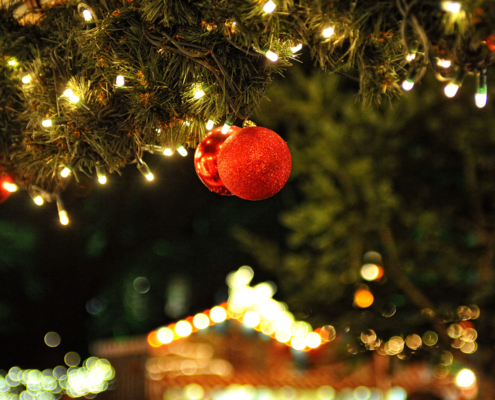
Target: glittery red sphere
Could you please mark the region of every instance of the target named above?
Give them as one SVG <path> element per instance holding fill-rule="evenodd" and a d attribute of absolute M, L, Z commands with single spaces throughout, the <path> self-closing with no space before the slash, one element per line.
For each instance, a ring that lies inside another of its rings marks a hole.
<path fill-rule="evenodd" d="M 220 149 L 227 138 L 232 134 L 242 129 L 232 125 L 227 135 L 221 133 L 221 127 L 214 129 L 205 136 L 196 149 L 194 159 L 195 169 L 200 180 L 213 192 L 223 195 L 230 195 L 232 194 L 224 185 L 218 174 L 217 165 L 217 159 Z"/>
<path fill-rule="evenodd" d="M 4 188 L 4 183 L 10 183 L 10 184 L 14 183 L 13 179 L 8 175 L 0 172 L 0 203 L 4 202 L 12 193 Z"/>
<path fill-rule="evenodd" d="M 233 134 L 227 139 L 222 147 L 218 157 L 218 172 L 226 188 L 235 195 L 246 200 L 260 200 L 268 198 L 274 195 L 282 189 L 289 177 L 291 169 L 291 154 L 285 141 L 277 133 L 262 127 L 247 127 Z"/>

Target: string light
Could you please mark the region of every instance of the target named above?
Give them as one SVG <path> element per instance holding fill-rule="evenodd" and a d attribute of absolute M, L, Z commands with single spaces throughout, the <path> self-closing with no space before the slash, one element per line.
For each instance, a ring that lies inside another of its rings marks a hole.
<path fill-rule="evenodd" d="M 68 89 L 64 91 L 64 96 L 68 97 L 69 100 L 75 104 L 77 104 L 80 100 L 80 98 L 76 95 L 75 95 L 71 89 Z"/>
<path fill-rule="evenodd" d="M 71 173 L 72 168 L 69 166 L 65 166 L 62 170 L 60 174 L 63 178 L 67 178 Z"/>
<path fill-rule="evenodd" d="M 26 84 L 30 83 L 32 79 L 30 75 L 26 75 L 20 80 L 25 84 Z"/>
<path fill-rule="evenodd" d="M 96 171 L 99 183 L 102 184 L 102 185 L 107 183 L 107 180 L 105 168 L 104 166 L 100 164 L 96 164 Z"/>
<path fill-rule="evenodd" d="M 475 103 L 478 108 L 484 108 L 487 103 L 487 72 L 486 68 L 479 71 L 478 75 L 477 86 L 477 91 L 475 95 Z"/>
<path fill-rule="evenodd" d="M 452 82 L 450 82 L 446 87 L 445 85 L 444 91 L 445 95 L 450 98 L 454 97 L 456 95 L 459 88 L 462 84 L 463 80 L 465 76 L 465 71 L 461 68 L 460 68 Z"/>
<path fill-rule="evenodd" d="M 226 123 L 225 123 L 222 128 L 221 131 L 222 134 L 227 134 L 229 132 L 230 128 L 231 125 L 230 125 Z"/>
<path fill-rule="evenodd" d="M 406 56 L 406 60 L 409 62 L 413 61 L 416 57 L 416 53 L 411 53 Z"/>
<path fill-rule="evenodd" d="M 125 80 L 124 76 L 120 75 L 119 74 L 116 78 L 116 84 L 114 84 L 118 87 L 123 87 L 125 84 Z"/>
<path fill-rule="evenodd" d="M 39 195 L 35 193 L 31 192 L 30 191 L 30 195 L 33 200 L 33 201 L 36 205 L 41 206 L 45 203 L 44 202 L 43 198 Z"/>
<path fill-rule="evenodd" d="M 443 10 L 450 13 L 455 14 L 459 13 L 461 9 L 461 4 L 457 2 L 449 1 L 442 1 L 441 6 L 442 10 Z"/>
<path fill-rule="evenodd" d="M 437 63 L 438 66 L 446 69 L 450 67 L 452 64 L 450 60 L 443 59 L 439 59 L 438 58 Z"/>
<path fill-rule="evenodd" d="M 273 62 L 279 61 L 278 60 L 279 56 L 274 52 L 270 50 L 267 50 L 265 54 L 266 58 Z"/>
<path fill-rule="evenodd" d="M 59 217 L 60 223 L 65 226 L 69 224 L 69 219 L 67 211 L 66 211 L 60 196 L 57 196 L 57 206 Z"/>
<path fill-rule="evenodd" d="M 200 88 L 198 89 L 196 89 L 194 93 L 194 97 L 195 99 L 199 99 L 203 97 L 206 94 L 204 90 Z"/>
<path fill-rule="evenodd" d="M 326 39 L 327 39 L 334 35 L 335 31 L 333 27 L 326 27 L 322 32 L 322 36 Z"/>
<path fill-rule="evenodd" d="M 407 78 L 407 79 L 403 81 L 402 86 L 403 90 L 408 91 L 409 91 L 414 87 L 415 83 L 415 81 L 411 79 Z"/>
<path fill-rule="evenodd" d="M 468 388 L 474 385 L 476 381 L 476 377 L 474 373 L 469 369 L 463 369 L 457 374 L 456 379 L 456 385 L 461 388 Z"/>
<path fill-rule="evenodd" d="M 290 48 L 291 52 L 294 53 L 295 53 L 301 50 L 303 46 L 302 43 L 300 43 L 295 46 Z"/>
<path fill-rule="evenodd" d="M 206 125 L 206 130 L 210 131 L 211 130 L 213 129 L 214 125 L 214 121 L 211 119 L 209 119 Z"/>
<path fill-rule="evenodd" d="M 139 159 L 138 162 L 137 167 L 138 169 L 141 173 L 148 181 L 152 181 L 154 178 L 154 177 L 146 163 Z"/>
<path fill-rule="evenodd" d="M 180 146 L 177 150 L 180 155 L 184 157 L 186 157 L 188 153 L 186 149 L 182 146 Z"/>
<path fill-rule="evenodd" d="M 18 186 L 16 184 L 9 182 L 3 182 L 3 184 L 2 185 L 5 190 L 11 193 L 13 193 L 17 191 L 18 190 Z"/>
<path fill-rule="evenodd" d="M 66 123 L 66 122 L 65 118 L 59 117 L 61 118 L 55 118 L 44 120 L 41 123 L 43 127 L 51 127 L 55 125 L 60 125 Z"/>
<path fill-rule="evenodd" d="M 266 2 L 263 7 L 263 11 L 268 14 L 273 13 L 273 12 L 276 8 L 276 4 L 271 0 L 270 0 Z"/>
<path fill-rule="evenodd" d="M 8 61 L 8 65 L 11 66 L 17 66 L 18 64 L 17 60 L 13 59 L 12 59 Z"/>
<path fill-rule="evenodd" d="M 86 22 L 90 22 L 91 21 L 93 17 L 91 11 L 90 11 L 86 9 L 82 12 L 83 18 L 84 18 Z"/>

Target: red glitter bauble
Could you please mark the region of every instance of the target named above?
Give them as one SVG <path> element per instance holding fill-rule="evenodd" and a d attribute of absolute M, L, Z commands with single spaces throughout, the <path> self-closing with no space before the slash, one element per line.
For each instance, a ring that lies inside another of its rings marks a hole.
<path fill-rule="evenodd" d="M 291 154 L 285 141 L 277 133 L 262 127 L 247 127 L 233 134 L 227 139 L 222 147 L 218 156 L 218 171 L 221 179 L 227 189 L 235 195 L 246 200 L 261 200 L 271 197 L 281 190 L 289 178 L 291 167 Z"/>
<path fill-rule="evenodd" d="M 5 189 L 4 184 L 7 183 L 13 184 L 14 182 L 12 178 L 8 175 L 5 173 L 0 172 L 0 203 L 4 202 L 12 193 L 9 191 Z"/>
<path fill-rule="evenodd" d="M 196 148 L 194 160 L 195 169 L 200 180 L 213 192 L 223 195 L 230 195 L 232 194 L 224 185 L 218 174 L 217 163 L 217 157 L 221 147 L 227 138 L 232 134 L 241 130 L 241 128 L 232 125 L 226 134 L 221 133 L 221 127 L 214 129 L 206 135 Z"/>

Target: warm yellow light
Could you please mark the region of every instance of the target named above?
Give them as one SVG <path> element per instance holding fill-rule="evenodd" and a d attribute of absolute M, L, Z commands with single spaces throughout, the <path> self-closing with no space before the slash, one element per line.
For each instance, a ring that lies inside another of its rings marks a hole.
<path fill-rule="evenodd" d="M 194 93 L 194 98 L 199 99 L 205 95 L 206 93 L 201 89 L 197 89 Z"/>
<path fill-rule="evenodd" d="M 416 58 L 416 54 L 415 53 L 411 53 L 406 56 L 406 60 L 410 62 L 414 60 Z"/>
<path fill-rule="evenodd" d="M 4 182 L 3 184 L 3 188 L 7 191 L 11 193 L 16 192 L 18 190 L 18 186 L 16 184 L 7 182 Z"/>
<path fill-rule="evenodd" d="M 84 17 L 85 21 L 91 21 L 92 17 L 92 15 L 91 11 L 87 10 L 85 10 L 81 13 L 83 14 L 83 19 Z"/>
<path fill-rule="evenodd" d="M 39 206 L 43 205 L 44 201 L 42 197 L 38 195 L 33 198 L 34 203 Z"/>
<path fill-rule="evenodd" d="M 117 87 L 121 87 L 125 85 L 125 80 L 124 76 L 120 75 L 119 74 L 116 78 L 116 85 Z"/>
<path fill-rule="evenodd" d="M 70 89 L 66 89 L 63 94 L 64 96 L 69 97 L 73 95 L 74 94 L 72 90 Z"/>
<path fill-rule="evenodd" d="M 302 350 L 306 347 L 306 343 L 304 338 L 302 337 L 292 337 L 290 344 L 292 345 L 290 346 L 296 350 Z"/>
<path fill-rule="evenodd" d="M 403 81 L 402 86 L 403 90 L 408 91 L 409 91 L 414 87 L 415 83 L 414 81 L 407 79 Z"/>
<path fill-rule="evenodd" d="M 249 327 L 253 328 L 257 326 L 258 326 L 261 321 L 261 317 L 260 317 L 259 313 L 258 313 L 254 311 L 248 311 L 244 316 L 243 320 L 245 324 Z"/>
<path fill-rule="evenodd" d="M 412 334 L 408 336 L 407 336 L 405 341 L 407 346 L 411 349 L 414 350 L 415 350 L 422 346 L 422 340 L 420 336 L 416 334 Z"/>
<path fill-rule="evenodd" d="M 273 12 L 276 8 L 276 4 L 271 0 L 267 1 L 263 7 L 263 11 L 268 14 Z"/>
<path fill-rule="evenodd" d="M 166 147 L 163 153 L 166 156 L 171 156 L 173 155 L 173 151 L 171 149 L 167 148 Z"/>
<path fill-rule="evenodd" d="M 325 38 L 330 38 L 335 32 L 333 27 L 326 27 L 322 32 L 322 36 Z"/>
<path fill-rule="evenodd" d="M 67 178 L 70 175 L 71 171 L 68 167 L 63 167 L 65 168 L 61 171 L 61 175 L 63 178 Z"/>
<path fill-rule="evenodd" d="M 80 99 L 77 95 L 72 94 L 74 95 L 69 96 L 69 100 L 74 103 L 76 104 L 77 103 L 81 100 Z"/>
<path fill-rule="evenodd" d="M 16 66 L 18 64 L 16 60 L 12 59 L 8 61 L 8 65 L 11 66 Z"/>
<path fill-rule="evenodd" d="M 486 106 L 487 102 L 487 94 L 485 93 L 476 93 L 475 96 L 475 103 L 478 108 L 482 108 Z"/>
<path fill-rule="evenodd" d="M 362 278 L 368 281 L 372 281 L 376 279 L 379 275 L 380 271 L 377 265 L 373 264 L 364 264 L 361 269 L 361 274 Z"/>
<path fill-rule="evenodd" d="M 288 342 L 291 338 L 291 334 L 285 331 L 281 330 L 277 330 L 275 334 L 275 339 L 278 341 L 282 343 L 284 343 Z"/>
<path fill-rule="evenodd" d="M 226 311 L 223 307 L 217 306 L 212 308 L 210 312 L 210 319 L 216 323 L 220 323 L 226 320 L 227 316 L 227 312 Z"/>
<path fill-rule="evenodd" d="M 224 124 L 221 130 L 222 135 L 223 134 L 227 134 L 228 133 L 230 129 L 230 125 L 226 124 Z"/>
<path fill-rule="evenodd" d="M 449 12 L 454 14 L 458 13 L 461 9 L 461 4 L 457 2 L 449 1 L 442 1 L 441 6 L 441 7 L 444 11 Z"/>
<path fill-rule="evenodd" d="M 268 50 L 265 54 L 265 55 L 270 61 L 274 62 L 278 61 L 278 57 L 279 58 L 277 54 L 270 50 Z"/>
<path fill-rule="evenodd" d="M 214 125 L 214 121 L 212 120 L 208 120 L 207 124 L 206 125 L 206 130 L 208 130 L 208 131 L 213 129 Z"/>
<path fill-rule="evenodd" d="M 31 79 L 32 79 L 30 75 L 26 75 L 22 78 L 22 82 L 25 84 L 26 84 L 30 83 Z"/>
<path fill-rule="evenodd" d="M 198 329 L 204 329 L 208 327 L 210 323 L 208 316 L 202 313 L 199 313 L 193 318 L 193 322 L 194 326 Z"/>
<path fill-rule="evenodd" d="M 163 327 L 165 328 L 160 328 L 157 332 L 157 337 L 159 341 L 163 344 L 167 344 L 173 341 L 174 337 L 174 332 L 169 328 Z"/>
<path fill-rule="evenodd" d="M 145 177 L 148 181 L 152 181 L 154 180 L 154 176 L 151 172 L 147 174 L 146 173 Z"/>
<path fill-rule="evenodd" d="M 366 308 L 372 305 L 374 300 L 373 294 L 368 290 L 364 289 L 360 289 L 355 292 L 354 299 L 354 301 L 357 306 L 361 308 Z"/>
<path fill-rule="evenodd" d="M 452 64 L 450 60 L 442 59 L 438 59 L 437 64 L 440 67 L 445 68 L 449 68 L 451 65 Z"/>
<path fill-rule="evenodd" d="M 303 46 L 302 43 L 300 43 L 295 46 L 290 48 L 291 52 L 294 53 L 295 53 L 301 50 Z"/>
<path fill-rule="evenodd" d="M 51 127 L 52 125 L 52 120 L 48 119 L 49 120 L 43 120 L 42 122 L 42 126 L 45 127 Z"/>
<path fill-rule="evenodd" d="M 186 157 L 188 153 L 186 149 L 182 146 L 180 146 L 177 150 L 180 155 L 184 157 Z"/>
<path fill-rule="evenodd" d="M 61 210 L 59 211 L 59 215 L 60 223 L 63 225 L 67 225 L 69 224 L 69 220 L 67 212 L 65 210 Z"/>
<path fill-rule="evenodd" d="M 185 337 L 189 336 L 192 332 L 192 327 L 190 323 L 186 321 L 183 320 L 178 322 L 175 326 L 175 333 L 181 337 Z"/>
<path fill-rule="evenodd" d="M 105 176 L 99 176 L 98 179 L 99 183 L 102 184 L 106 184 L 107 182 L 107 177 Z"/>
<path fill-rule="evenodd" d="M 314 332 L 311 332 L 307 334 L 305 338 L 306 346 L 307 346 L 314 349 L 320 346 L 322 342 L 322 338 L 321 337 L 318 333 Z"/>
<path fill-rule="evenodd" d="M 476 381 L 476 377 L 474 373 L 469 369 L 463 369 L 457 374 L 456 379 L 456 385 L 461 388 L 468 388 L 472 386 L 473 386 Z"/>
<path fill-rule="evenodd" d="M 445 95 L 449 98 L 451 98 L 455 96 L 460 86 L 454 83 L 449 83 L 446 87 L 445 85 L 444 91 Z"/>

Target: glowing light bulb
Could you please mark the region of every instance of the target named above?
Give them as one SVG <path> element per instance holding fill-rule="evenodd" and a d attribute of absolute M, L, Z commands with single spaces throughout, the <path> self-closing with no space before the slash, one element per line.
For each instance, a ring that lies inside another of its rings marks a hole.
<path fill-rule="evenodd" d="M 146 175 L 145 176 L 148 181 L 150 181 L 154 180 L 154 176 L 151 172 Z"/>
<path fill-rule="evenodd" d="M 416 53 L 411 53 L 406 56 L 406 60 L 410 62 L 414 60 L 416 57 Z"/>
<path fill-rule="evenodd" d="M 290 48 L 291 52 L 294 53 L 295 53 L 301 50 L 303 46 L 302 43 L 300 43 L 295 46 Z"/>
<path fill-rule="evenodd" d="M 186 321 L 183 320 L 178 322 L 175 326 L 175 333 L 181 337 L 185 337 L 189 336 L 192 332 L 192 327 L 190 323 Z"/>
<path fill-rule="evenodd" d="M 243 320 L 245 324 L 249 327 L 253 328 L 257 326 L 258 326 L 261 321 L 261 318 L 259 314 L 255 311 L 248 311 L 244 316 Z"/>
<path fill-rule="evenodd" d="M 444 91 L 445 95 L 449 98 L 453 98 L 456 95 L 459 88 L 459 85 L 454 83 L 449 83 L 446 87 L 445 85 Z"/>
<path fill-rule="evenodd" d="M 193 322 L 194 326 L 198 329 L 204 329 L 208 327 L 210 323 L 210 321 L 207 315 L 202 313 L 198 313 L 193 319 Z"/>
<path fill-rule="evenodd" d="M 265 3 L 263 7 L 263 11 L 268 14 L 273 12 L 276 8 L 276 4 L 271 0 L 269 0 L 269 1 Z"/>
<path fill-rule="evenodd" d="M 469 369 L 463 369 L 457 374 L 456 379 L 456 385 L 461 388 L 468 388 L 472 386 L 476 381 L 476 377 L 474 373 Z"/>
<path fill-rule="evenodd" d="M 208 131 L 213 129 L 214 125 L 214 121 L 210 119 L 210 121 L 209 119 L 206 125 L 206 130 L 208 130 Z"/>
<path fill-rule="evenodd" d="M 438 59 L 437 64 L 438 66 L 446 69 L 449 68 L 452 64 L 450 60 L 442 59 Z"/>
<path fill-rule="evenodd" d="M 117 87 L 121 87 L 125 85 L 125 80 L 124 76 L 120 75 L 119 74 L 116 78 L 116 85 Z"/>
<path fill-rule="evenodd" d="M 34 196 L 33 199 L 34 203 L 39 206 L 43 205 L 44 201 L 42 197 L 38 195 L 36 196 Z"/>
<path fill-rule="evenodd" d="M 201 89 L 196 89 L 194 93 L 194 97 L 195 99 L 199 99 L 203 97 L 206 93 Z"/>
<path fill-rule="evenodd" d="M 164 344 L 167 344 L 172 342 L 174 338 L 174 332 L 169 328 L 163 327 L 165 328 L 160 328 L 157 332 L 157 337 L 160 342 Z"/>
<path fill-rule="evenodd" d="M 230 124 L 229 126 L 226 122 L 226 124 L 224 124 L 221 130 L 222 135 L 223 134 L 227 134 L 228 133 L 230 129 Z"/>
<path fill-rule="evenodd" d="M 278 61 L 278 55 L 270 50 L 269 50 L 265 53 L 266 59 L 267 57 L 270 61 L 274 62 Z"/>
<path fill-rule="evenodd" d="M 457 2 L 449 1 L 442 1 L 441 6 L 442 10 L 443 10 L 450 13 L 456 14 L 460 12 L 461 8 L 461 4 Z"/>
<path fill-rule="evenodd" d="M 14 59 L 12 59 L 8 61 L 8 65 L 11 66 L 17 66 L 18 64 L 18 62 Z"/>
<path fill-rule="evenodd" d="M 103 165 L 97 164 L 96 167 L 96 171 L 99 183 L 102 184 L 102 185 L 107 183 L 107 180 L 105 168 Z"/>
<path fill-rule="evenodd" d="M 52 120 L 49 119 L 47 120 L 42 121 L 42 126 L 45 127 L 51 127 L 52 125 Z"/>
<path fill-rule="evenodd" d="M 415 84 L 414 80 L 407 79 L 403 81 L 402 86 L 403 90 L 408 91 L 409 91 L 413 88 Z"/>
<path fill-rule="evenodd" d="M 22 82 L 25 84 L 26 84 L 30 83 L 32 79 L 30 75 L 26 75 L 22 78 Z"/>
<path fill-rule="evenodd" d="M 74 95 L 73 90 L 69 89 L 66 89 L 63 94 L 64 96 L 69 97 L 73 95 L 73 93 Z"/>
<path fill-rule="evenodd" d="M 171 156 L 173 155 L 173 151 L 169 148 L 165 148 L 164 152 L 162 153 L 166 156 Z"/>
<path fill-rule="evenodd" d="M 154 179 L 154 175 L 151 172 L 149 168 L 146 163 L 141 160 L 138 161 L 137 167 L 140 172 L 148 181 L 152 181 Z"/>
<path fill-rule="evenodd" d="M 314 349 L 320 346 L 322 342 L 322 338 L 321 337 L 318 333 L 314 332 L 311 332 L 306 335 L 305 340 L 306 346 L 307 346 Z"/>
<path fill-rule="evenodd" d="M 182 146 L 180 146 L 177 150 L 180 155 L 184 157 L 186 157 L 188 153 L 186 149 Z"/>
<path fill-rule="evenodd" d="M 326 27 L 322 32 L 322 36 L 325 38 L 330 38 L 335 32 L 333 27 Z"/>
<path fill-rule="evenodd" d="M 16 192 L 18 190 L 18 186 L 16 184 L 8 182 L 4 182 L 3 184 L 3 188 L 7 191 L 11 193 Z"/>
<path fill-rule="evenodd" d="M 61 175 L 63 178 L 67 178 L 70 174 L 71 173 L 71 169 L 68 167 L 64 167 L 62 171 L 61 170 Z"/>
<path fill-rule="evenodd" d="M 227 312 L 226 311 L 223 307 L 217 306 L 211 309 L 210 313 L 210 317 L 212 321 L 216 323 L 220 323 L 226 320 L 227 316 Z"/>
<path fill-rule="evenodd" d="M 70 97 L 69 95 L 69 100 L 75 104 L 79 102 L 80 100 L 80 99 L 77 95 L 73 94 Z"/>
<path fill-rule="evenodd" d="M 478 108 L 482 108 L 486 106 L 487 102 L 487 94 L 485 93 L 476 93 L 475 96 L 475 103 Z"/>
<path fill-rule="evenodd" d="M 69 220 L 67 212 L 64 210 L 60 210 L 59 213 L 59 219 L 61 224 L 63 225 L 67 225 L 69 224 Z"/>
<path fill-rule="evenodd" d="M 92 20 L 92 15 L 91 11 L 87 10 L 85 10 L 81 13 L 83 14 L 83 18 L 88 22 Z"/>

